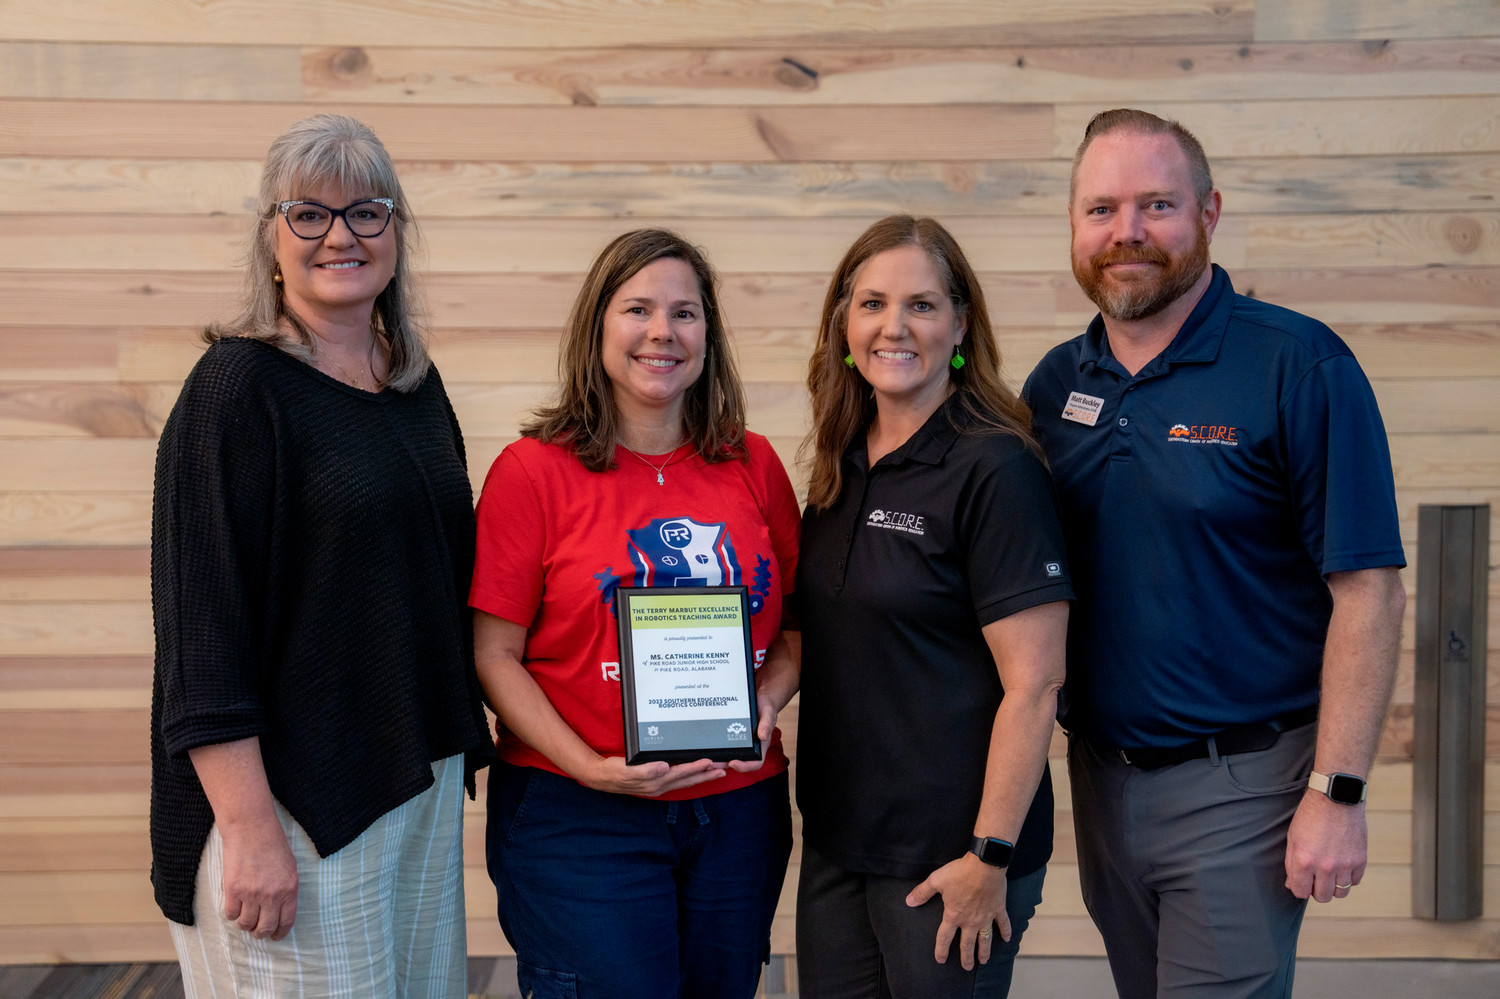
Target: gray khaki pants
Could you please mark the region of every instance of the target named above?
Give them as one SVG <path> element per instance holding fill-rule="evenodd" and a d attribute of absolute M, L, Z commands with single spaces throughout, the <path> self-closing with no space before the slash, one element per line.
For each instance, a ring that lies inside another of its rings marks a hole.
<path fill-rule="evenodd" d="M 1297 938 L 1306 905 L 1285 887 L 1285 845 L 1290 820 L 1304 793 L 1315 748 L 1316 724 L 1283 733 L 1269 750 L 1189 761 L 1145 772 L 1077 737 L 1070 739 L 1068 756 L 1082 894 L 1103 939 L 1120 999 L 1287 999 L 1291 996 Z"/>

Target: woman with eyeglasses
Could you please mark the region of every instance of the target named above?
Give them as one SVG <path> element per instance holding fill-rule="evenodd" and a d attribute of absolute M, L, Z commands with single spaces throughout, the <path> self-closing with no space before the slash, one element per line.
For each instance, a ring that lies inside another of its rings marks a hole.
<path fill-rule="evenodd" d="M 390 157 L 370 129 L 350 117 L 318 114 L 297 123 L 272 143 L 262 178 L 242 314 L 205 332 L 208 348 L 190 374 L 162 433 L 157 459 L 152 539 L 152 586 L 156 649 L 152 720 L 151 834 L 155 898 L 168 919 L 189 996 L 463 997 L 467 989 L 461 838 L 466 758 L 482 766 L 490 745 L 473 663 L 468 594 L 475 534 L 462 437 L 440 379 L 429 359 L 415 305 L 410 251 L 417 234 Z"/>

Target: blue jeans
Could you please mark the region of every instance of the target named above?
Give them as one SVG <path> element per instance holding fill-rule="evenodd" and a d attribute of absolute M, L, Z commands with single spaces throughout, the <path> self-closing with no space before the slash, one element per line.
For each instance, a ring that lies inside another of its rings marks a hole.
<path fill-rule="evenodd" d="M 859 873 L 845 870 L 810 847 L 804 838 L 797 908 L 797 951 L 800 995 L 805 999 L 1002 999 L 1009 993 L 1014 963 L 1023 935 L 1040 902 L 1046 867 L 1008 881 L 1005 909 L 1011 925 L 1011 939 L 1004 942 L 996 932 L 988 962 L 965 972 L 958 956 L 951 951 L 947 963 L 938 964 L 933 952 L 944 909 L 940 895 L 914 910 L 905 904 L 906 895 L 922 880 Z"/>
<path fill-rule="evenodd" d="M 747 999 L 757 990 L 762 965 L 769 957 L 769 932 L 792 844 L 788 780 L 785 773 L 737 790 L 684 801 L 659 801 L 596 791 L 546 771 L 498 763 L 493 766 L 488 788 L 487 864 L 497 889 L 500 926 L 516 952 L 520 993 L 538 999 Z"/>

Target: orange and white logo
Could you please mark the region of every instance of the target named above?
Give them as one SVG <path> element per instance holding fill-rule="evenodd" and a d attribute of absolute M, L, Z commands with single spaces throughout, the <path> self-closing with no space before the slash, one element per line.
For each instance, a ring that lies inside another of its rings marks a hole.
<path fill-rule="evenodd" d="M 1206 444 L 1233 447 L 1238 447 L 1237 427 L 1220 425 L 1189 425 L 1177 423 L 1168 430 L 1168 442 L 1182 442 L 1194 444 Z"/>

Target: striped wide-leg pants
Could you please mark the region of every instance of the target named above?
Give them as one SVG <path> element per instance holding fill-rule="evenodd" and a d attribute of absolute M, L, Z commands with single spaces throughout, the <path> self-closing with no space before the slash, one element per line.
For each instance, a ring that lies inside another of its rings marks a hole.
<path fill-rule="evenodd" d="M 296 861 L 299 879 L 297 916 L 291 932 L 282 940 L 256 939 L 223 917 L 223 842 L 217 828 L 211 832 L 200 863 L 194 904 L 195 926 L 168 922 L 183 972 L 186 999 L 462 999 L 466 994 L 466 950 L 462 848 L 464 760 L 461 754 L 433 764 L 435 785 L 381 817 L 351 844 L 322 859 L 305 832 L 278 803 L 277 809 Z"/>

